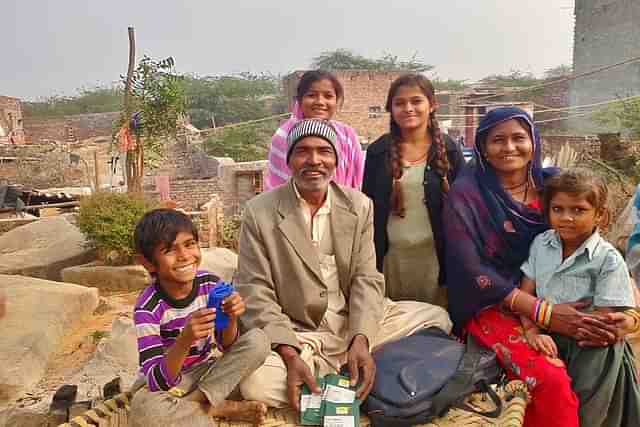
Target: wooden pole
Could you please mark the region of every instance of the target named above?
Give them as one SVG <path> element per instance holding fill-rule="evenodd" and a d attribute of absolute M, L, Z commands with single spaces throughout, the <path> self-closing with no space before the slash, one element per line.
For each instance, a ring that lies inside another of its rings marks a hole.
<path fill-rule="evenodd" d="M 95 192 L 99 192 L 100 190 L 100 173 L 97 150 L 94 150 L 94 164 L 95 184 Z"/>
<path fill-rule="evenodd" d="M 71 201 L 67 202 L 53 203 L 48 204 L 32 205 L 28 205 L 24 206 L 23 210 L 30 210 L 47 208 L 51 208 L 72 207 L 79 206 L 80 202 L 78 201 Z M 0 213 L 15 212 L 17 208 L 0 208 Z"/>
<path fill-rule="evenodd" d="M 135 33 L 133 27 L 128 27 L 129 51 L 129 56 L 127 78 L 125 85 L 124 102 L 125 116 L 125 120 L 129 121 L 131 118 L 132 109 L 131 104 L 131 87 L 133 75 L 135 67 Z M 136 164 L 138 155 L 137 151 L 141 149 L 137 145 L 135 150 L 130 150 L 126 152 L 126 183 L 128 192 L 140 192 L 142 188 L 138 188 L 140 183 L 136 176 Z"/>

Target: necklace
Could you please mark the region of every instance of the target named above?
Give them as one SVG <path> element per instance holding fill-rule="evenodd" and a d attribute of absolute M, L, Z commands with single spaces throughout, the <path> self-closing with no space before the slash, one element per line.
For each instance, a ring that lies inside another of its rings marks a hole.
<path fill-rule="evenodd" d="M 405 164 L 405 166 L 412 166 L 420 164 L 426 160 L 427 156 L 427 152 L 425 152 L 422 156 L 414 160 L 409 160 L 403 159 L 403 161 Z"/>
<path fill-rule="evenodd" d="M 513 199 L 523 204 L 526 204 L 526 202 L 528 194 L 529 184 L 529 180 L 528 180 L 524 183 L 519 186 L 521 186 L 524 184 L 524 189 L 520 191 L 514 192 L 509 191 Z M 519 199 L 515 197 L 520 194 L 524 194 L 522 198 L 522 200 L 517 200 Z M 511 188 L 518 188 L 518 186 L 514 187 Z"/>
<path fill-rule="evenodd" d="M 510 187 L 504 187 L 505 190 L 508 191 L 516 189 L 522 187 L 526 185 L 528 185 L 528 179 L 524 179 L 526 180 L 521 183 Z"/>

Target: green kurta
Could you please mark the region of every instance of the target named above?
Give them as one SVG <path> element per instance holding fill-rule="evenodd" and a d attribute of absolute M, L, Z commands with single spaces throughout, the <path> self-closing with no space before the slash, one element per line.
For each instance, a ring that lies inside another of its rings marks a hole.
<path fill-rule="evenodd" d="M 402 189 L 405 208 L 405 218 L 390 214 L 387 229 L 389 247 L 384 259 L 383 267 L 386 285 L 386 295 L 393 300 L 414 300 L 444 306 L 446 305 L 446 296 L 444 288 L 440 288 L 438 284 L 439 267 L 432 229 L 427 209 L 424 203 L 424 188 L 423 181 L 426 162 L 406 167 L 400 182 Z"/>

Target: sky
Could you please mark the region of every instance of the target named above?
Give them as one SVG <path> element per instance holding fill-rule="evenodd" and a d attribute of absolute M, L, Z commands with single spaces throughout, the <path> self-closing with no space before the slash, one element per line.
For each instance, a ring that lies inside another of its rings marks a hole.
<path fill-rule="evenodd" d="M 540 75 L 548 68 L 572 62 L 574 0 L 393 0 L 382 2 L 375 0 L 116 0 L 2 0 L 0 7 L 1 24 L 0 29 L 0 95 L 13 96 L 28 100 L 55 95 L 74 95 L 79 88 L 110 84 L 126 73 L 128 57 L 127 26 L 135 27 L 137 57 L 147 54 L 155 58 L 174 57 L 178 72 L 213 75 L 250 71 L 255 73 L 266 72 L 283 74 L 308 67 L 314 57 L 322 52 L 345 48 L 374 59 L 390 52 L 405 60 L 417 53 L 417 58 L 435 67 L 434 74 L 440 78 L 476 80 L 491 74 L 507 73 L 515 69 Z"/>

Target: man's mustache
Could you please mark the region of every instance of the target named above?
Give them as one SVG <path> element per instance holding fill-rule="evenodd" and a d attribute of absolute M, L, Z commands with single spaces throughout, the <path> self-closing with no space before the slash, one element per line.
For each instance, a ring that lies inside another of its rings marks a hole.
<path fill-rule="evenodd" d="M 301 169 L 300 172 L 302 174 L 310 172 L 315 172 L 320 173 L 324 175 L 328 175 L 329 173 L 326 169 L 313 167 L 305 167 Z"/>

